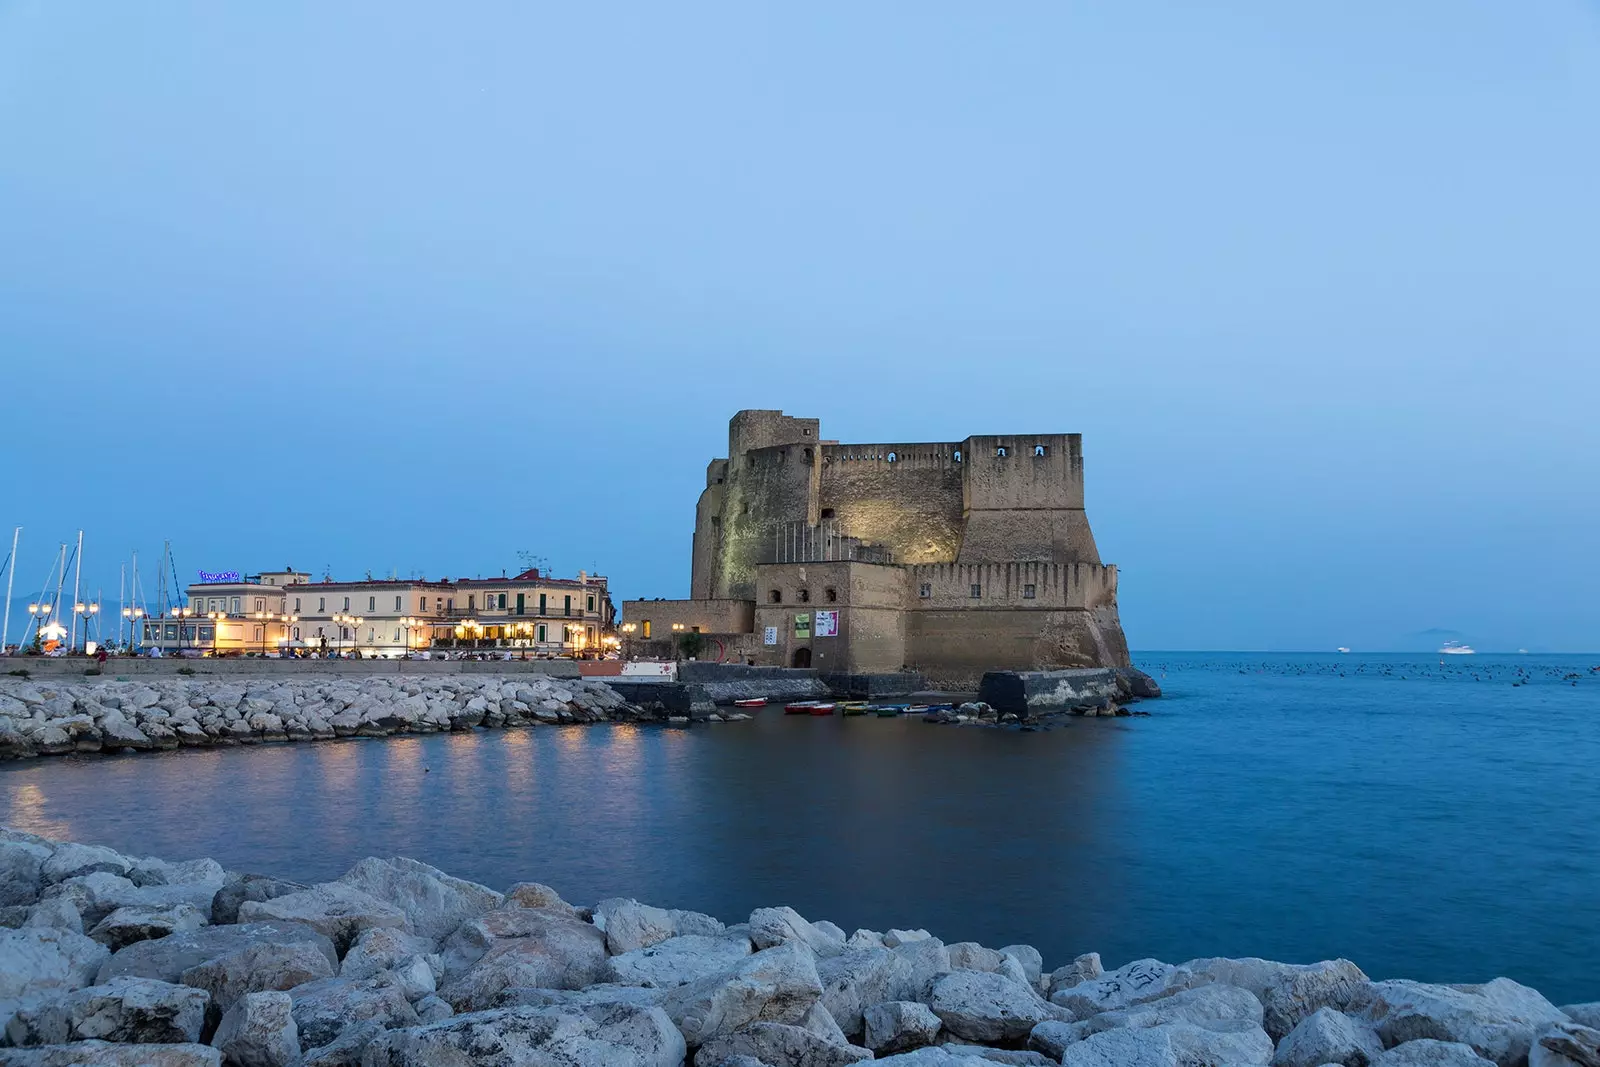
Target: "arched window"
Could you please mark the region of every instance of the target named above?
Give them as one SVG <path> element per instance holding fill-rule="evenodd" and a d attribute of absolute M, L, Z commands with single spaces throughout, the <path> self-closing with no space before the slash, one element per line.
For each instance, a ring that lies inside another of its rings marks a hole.
<path fill-rule="evenodd" d="M 887 462 L 893 463 L 897 461 L 897 454 L 892 451 L 887 454 Z"/>
<path fill-rule="evenodd" d="M 955 450 L 953 453 L 953 461 L 956 463 L 962 463 L 962 454 L 960 450 Z"/>
<path fill-rule="evenodd" d="M 1041 444 L 1034 445 L 1034 449 L 1033 453 L 1035 457 L 1043 457 L 1047 455 L 1047 447 Z"/>
<path fill-rule="evenodd" d="M 997 458 L 1005 458 L 1007 455 L 1007 450 L 1005 446 L 999 446 L 996 450 L 996 454 Z"/>

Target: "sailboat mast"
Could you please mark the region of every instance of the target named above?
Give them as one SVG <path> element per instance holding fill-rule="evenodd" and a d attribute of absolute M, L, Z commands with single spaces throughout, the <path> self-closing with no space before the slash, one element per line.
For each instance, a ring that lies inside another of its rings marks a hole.
<path fill-rule="evenodd" d="M 9 616 L 11 611 L 12 593 L 17 565 L 17 549 L 22 527 L 18 525 L 14 530 L 13 541 L 7 574 L 7 588 L 4 609 L 4 621 L 0 625 L 0 654 L 3 654 L 8 646 Z"/>
<path fill-rule="evenodd" d="M 77 637 L 76 630 L 79 612 L 77 610 L 81 595 L 82 546 L 83 540 L 83 532 L 80 528 L 77 535 L 77 542 L 74 554 L 75 564 L 74 589 L 72 621 L 70 629 L 68 651 L 75 650 Z M 87 635 L 87 620 L 84 621 Z"/>

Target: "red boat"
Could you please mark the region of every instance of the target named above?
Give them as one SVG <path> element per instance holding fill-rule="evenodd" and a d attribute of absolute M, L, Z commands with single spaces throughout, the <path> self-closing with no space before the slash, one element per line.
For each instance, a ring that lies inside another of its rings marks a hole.
<path fill-rule="evenodd" d="M 814 703 L 808 710 L 810 715 L 817 716 L 830 716 L 834 714 L 835 709 L 835 705 L 831 703 Z"/>
<path fill-rule="evenodd" d="M 746 708 L 759 707 L 765 706 L 768 702 L 767 698 L 750 698 L 748 699 L 739 699 L 732 702 L 733 706 Z"/>
<path fill-rule="evenodd" d="M 797 715 L 808 714 L 813 708 L 817 706 L 818 702 L 814 701 L 804 701 L 791 703 L 785 705 L 785 714 L 793 714 Z"/>

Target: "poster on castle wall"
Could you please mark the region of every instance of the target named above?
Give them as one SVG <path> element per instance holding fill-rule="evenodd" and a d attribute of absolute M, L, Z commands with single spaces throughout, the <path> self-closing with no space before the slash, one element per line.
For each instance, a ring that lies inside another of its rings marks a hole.
<path fill-rule="evenodd" d="M 774 646 L 778 644 L 779 636 L 778 638 L 779 631 L 777 626 L 769 626 L 764 628 L 764 644 L 768 646 Z"/>
<path fill-rule="evenodd" d="M 817 638 L 838 636 L 838 612 L 834 610 L 820 610 L 815 613 L 815 633 Z"/>
<path fill-rule="evenodd" d="M 804 614 L 797 614 L 794 619 L 794 637 L 797 639 L 809 639 L 811 635 L 811 617 L 809 613 Z"/>

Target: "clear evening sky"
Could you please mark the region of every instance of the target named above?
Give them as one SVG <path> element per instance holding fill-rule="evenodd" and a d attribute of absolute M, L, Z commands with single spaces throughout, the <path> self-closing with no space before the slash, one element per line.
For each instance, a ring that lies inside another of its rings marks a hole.
<path fill-rule="evenodd" d="M 130 548 L 150 567 L 169 537 L 181 570 L 293 566 L 337 576 L 498 574 L 528 548 L 564 573 L 599 566 L 619 597 L 686 595 L 694 500 L 736 408 L 765 406 L 822 418 L 825 435 L 849 441 L 954 440 L 971 433 L 1083 432 L 1091 518 L 1105 559 L 1122 565 L 1122 614 L 1134 648 L 1390 648 L 1442 626 L 1486 649 L 1600 649 L 1596 461 L 1600 456 L 1600 7 L 1575 0 L 1470 0 L 758 3 L 69 2 L 0 0 L 0 400 L 7 415 L 0 534 L 25 526 L 17 596 L 33 596 L 57 543 L 87 529 L 87 581 L 112 593 Z"/>

